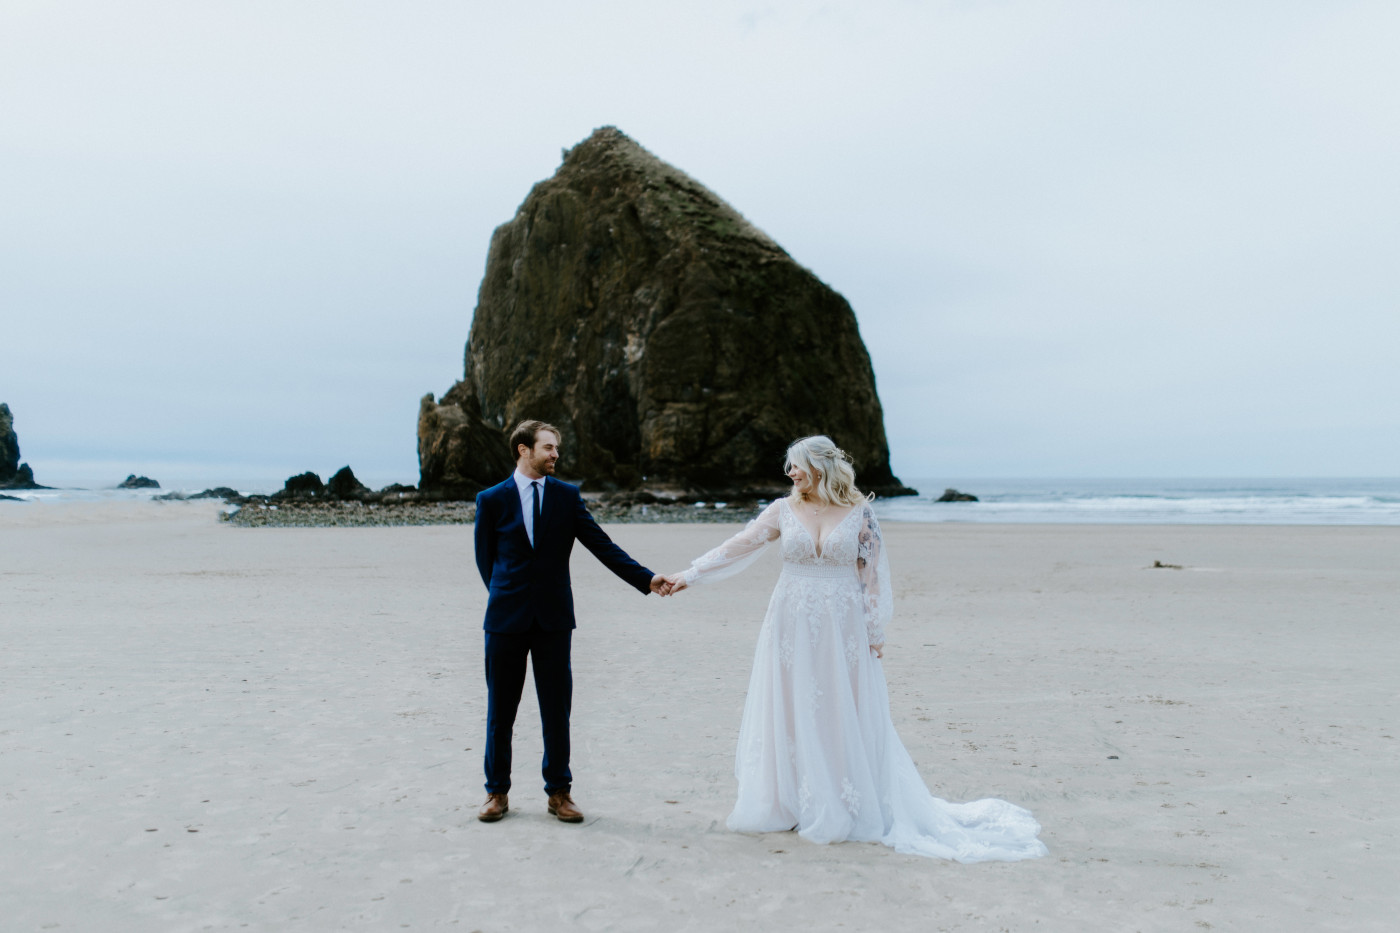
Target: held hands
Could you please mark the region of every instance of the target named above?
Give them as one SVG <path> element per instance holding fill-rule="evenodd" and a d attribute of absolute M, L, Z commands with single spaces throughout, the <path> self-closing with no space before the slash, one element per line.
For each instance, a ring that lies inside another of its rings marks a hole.
<path fill-rule="evenodd" d="M 688 587 L 681 572 L 668 575 L 656 574 L 652 579 L 650 586 L 651 592 L 663 597 L 671 595 Z"/>

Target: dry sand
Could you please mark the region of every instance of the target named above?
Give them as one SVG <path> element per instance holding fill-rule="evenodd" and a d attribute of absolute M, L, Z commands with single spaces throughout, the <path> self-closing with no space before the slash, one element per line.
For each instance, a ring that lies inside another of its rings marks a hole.
<path fill-rule="evenodd" d="M 536 769 L 540 748 L 533 696 L 522 704 L 511 815 L 494 826 L 478 823 L 484 707 L 480 622 L 485 595 L 472 563 L 471 528 L 243 529 L 217 524 L 211 503 L 72 505 L 2 503 L 0 509 L 0 826 L 0 914 L 2 929 L 103 931 L 416 929 L 505 930 L 1392 930 L 1399 912 L 1397 839 L 1400 528 L 887 525 L 898 599 L 886 664 L 896 725 L 934 793 L 954 800 L 997 795 L 1033 809 L 1051 853 L 1041 861 L 966 866 L 899 855 L 875 843 L 815 847 L 790 834 L 734 835 L 722 826 L 733 796 L 732 751 L 757 627 L 776 574 L 774 554 L 736 580 L 660 600 L 631 592 L 580 549 L 576 555 L 575 797 L 589 819 L 573 827 L 547 817 Z M 655 570 L 677 569 L 732 530 L 724 526 L 611 526 L 610 532 Z M 1185 569 L 1149 569 L 1157 559 Z"/>

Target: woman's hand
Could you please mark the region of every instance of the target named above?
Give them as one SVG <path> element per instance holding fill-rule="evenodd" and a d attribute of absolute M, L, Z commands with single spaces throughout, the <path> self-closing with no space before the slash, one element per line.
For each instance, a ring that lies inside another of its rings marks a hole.
<path fill-rule="evenodd" d="M 876 645 L 871 645 L 870 648 L 877 658 L 883 658 L 883 653 L 882 653 L 884 645 L 883 643 Z"/>
<path fill-rule="evenodd" d="M 688 585 L 684 578 L 684 571 L 662 576 L 669 587 L 668 595 L 673 594 L 687 588 Z"/>

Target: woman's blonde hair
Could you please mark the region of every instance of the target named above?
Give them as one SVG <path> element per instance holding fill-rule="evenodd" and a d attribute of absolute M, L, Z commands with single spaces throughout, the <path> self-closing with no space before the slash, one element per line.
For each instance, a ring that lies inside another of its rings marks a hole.
<path fill-rule="evenodd" d="M 855 486 L 855 473 L 848 454 L 836 446 L 828 436 L 819 435 L 802 438 L 793 442 L 786 452 L 784 467 L 786 471 L 795 465 L 803 470 L 812 478 L 814 498 L 826 504 L 835 505 L 857 505 L 868 500 Z M 800 499 L 801 495 L 794 486 L 791 496 L 794 500 Z"/>

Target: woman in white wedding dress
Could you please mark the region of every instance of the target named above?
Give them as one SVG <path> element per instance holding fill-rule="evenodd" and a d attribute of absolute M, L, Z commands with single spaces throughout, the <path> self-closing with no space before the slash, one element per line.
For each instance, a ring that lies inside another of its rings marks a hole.
<path fill-rule="evenodd" d="M 739 832 L 797 831 L 811 842 L 880 841 L 900 852 L 970 862 L 1032 858 L 1046 854 L 1037 823 L 1027 810 L 995 798 L 957 805 L 931 796 L 894 729 L 881 662 L 885 627 L 893 608 L 888 563 L 877 521 L 867 500 L 857 491 L 848 457 L 823 435 L 797 440 L 786 453 L 793 493 L 771 504 L 739 533 L 694 561 L 688 570 L 667 577 L 674 591 L 730 577 L 751 565 L 772 541 L 781 540 L 783 567 L 760 631 L 739 736 L 735 768 L 739 794 L 727 827 Z"/>

